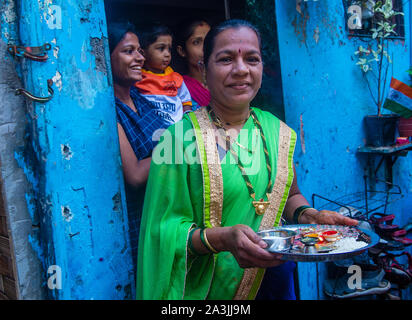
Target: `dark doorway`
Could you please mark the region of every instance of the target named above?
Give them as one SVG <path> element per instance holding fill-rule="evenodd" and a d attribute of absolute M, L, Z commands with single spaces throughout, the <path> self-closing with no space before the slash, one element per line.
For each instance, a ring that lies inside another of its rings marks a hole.
<path fill-rule="evenodd" d="M 182 21 L 194 15 L 205 18 L 212 24 L 216 24 L 228 18 L 236 18 L 249 20 L 259 28 L 262 36 L 262 51 L 264 63 L 264 70 L 262 87 L 252 105 L 271 112 L 284 121 L 284 111 L 280 64 L 275 13 L 275 0 L 269 0 L 210 0 L 204 1 L 182 0 L 105 0 L 106 16 L 108 22 L 116 21 L 125 19 L 138 25 L 153 22 L 161 22 L 167 25 L 172 29 Z M 172 60 L 172 67 L 179 73 L 179 65 L 174 65 Z"/>

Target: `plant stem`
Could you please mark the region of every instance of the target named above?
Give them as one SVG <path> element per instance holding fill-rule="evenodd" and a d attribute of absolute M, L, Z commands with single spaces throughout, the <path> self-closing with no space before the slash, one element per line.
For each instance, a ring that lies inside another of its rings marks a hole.
<path fill-rule="evenodd" d="M 384 39 L 383 37 L 378 40 L 378 50 L 379 48 L 379 40 L 381 43 L 381 48 L 379 65 L 378 80 L 378 101 L 377 105 L 378 109 L 378 116 L 382 115 L 381 114 L 381 102 L 382 104 L 381 97 L 381 82 L 382 72 L 383 54 L 383 49 Z"/>
<path fill-rule="evenodd" d="M 390 64 L 388 60 L 387 63 L 385 70 L 384 76 L 384 80 L 383 84 L 384 86 L 383 88 L 381 102 L 385 101 L 384 100 L 384 97 L 386 89 L 387 76 L 388 72 L 389 64 Z M 389 49 L 389 42 L 387 39 L 387 45 Z M 393 75 L 393 72 L 392 73 Z"/>
<path fill-rule="evenodd" d="M 365 78 L 366 83 L 372 98 L 375 104 L 377 104 L 377 102 L 370 86 L 370 84 L 366 74 L 363 74 L 363 75 Z"/>

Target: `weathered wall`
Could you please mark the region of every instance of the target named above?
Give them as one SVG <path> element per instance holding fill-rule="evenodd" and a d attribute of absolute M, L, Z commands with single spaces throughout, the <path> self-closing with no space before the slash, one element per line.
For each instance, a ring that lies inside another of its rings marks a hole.
<path fill-rule="evenodd" d="M 120 158 L 112 87 L 103 0 L 67 1 L 18 1 L 19 43 L 29 46 L 39 46 L 49 42 L 52 47 L 47 62 L 38 62 L 21 59 L 21 85 L 36 96 L 48 96 L 47 79 L 53 79 L 54 98 L 48 103 L 27 103 L 26 115 L 28 127 L 24 149 L 16 153 L 16 158 L 23 169 L 31 190 L 26 195 L 27 206 L 32 222 L 37 228 L 30 236 L 30 242 L 41 262 L 47 297 L 57 299 L 126 299 L 134 297 L 134 280 L 128 234 L 128 223 L 124 203 L 124 189 Z M 58 277 L 61 270 L 61 283 Z"/>
<path fill-rule="evenodd" d="M 17 18 L 13 1 L 0 1 L 1 20 L 0 59 L 0 99 L 0 159 L 1 175 L 0 180 L 3 184 L 4 207 L 9 229 L 9 236 L 13 241 L 10 249 L 15 261 L 16 271 L 16 279 L 14 279 L 17 289 L 17 298 L 23 299 L 41 299 L 46 297 L 42 284 L 44 274 L 37 256 L 29 242 L 29 236 L 32 232 L 32 222 L 27 205 L 25 195 L 30 192 L 30 187 L 22 169 L 16 160 L 15 156 L 25 145 L 24 137 L 26 126 L 26 107 L 22 98 L 15 96 L 14 90 L 22 87 L 16 69 L 17 64 L 7 52 L 7 44 L 16 43 L 17 29 L 16 31 Z M 9 295 L 5 287 L 4 293 L 10 298 L 16 298 Z M 13 274 L 13 267 L 9 265 L 9 272 Z"/>
<path fill-rule="evenodd" d="M 335 199 L 363 190 L 363 177 L 366 164 L 365 157 L 357 154 L 357 148 L 363 145 L 364 132 L 362 124 L 364 115 L 377 113 L 361 73 L 355 62 L 354 52 L 360 44 L 365 44 L 358 39 L 349 38 L 345 30 L 344 8 L 341 0 L 316 1 L 302 2 L 302 13 L 296 11 L 296 1 L 276 1 L 276 10 L 286 122 L 299 134 L 295 157 L 299 186 L 304 194 L 309 200 L 314 192 L 330 199 Z M 407 197 L 390 206 L 390 210 L 398 216 L 396 222 L 402 224 L 411 216 L 409 195 L 412 191 L 412 153 L 408 157 L 400 158 L 394 167 L 394 183 L 398 184 Z M 326 275 L 324 263 L 300 263 L 299 268 L 300 293 L 302 299 L 317 299 L 323 297 L 322 282 Z M 410 39 L 409 28 L 405 29 L 407 41 L 393 41 L 391 47 L 394 57 L 393 76 L 400 80 L 407 81 L 406 71 L 410 64 Z M 409 5 L 405 5 L 405 24 L 409 26 Z"/>

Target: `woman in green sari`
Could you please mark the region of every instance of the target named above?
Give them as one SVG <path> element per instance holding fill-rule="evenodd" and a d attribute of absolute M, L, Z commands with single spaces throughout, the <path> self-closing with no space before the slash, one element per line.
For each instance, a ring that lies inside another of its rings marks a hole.
<path fill-rule="evenodd" d="M 205 39 L 204 54 L 207 77 L 207 84 L 211 94 L 210 106 L 187 114 L 182 120 L 166 130 L 153 153 L 144 206 L 139 245 L 137 292 L 137 299 L 255 299 L 267 268 L 276 267 L 283 263 L 277 256 L 264 250 L 266 245 L 255 232 L 279 225 L 282 218 L 288 221 L 298 223 L 337 224 L 357 225 L 357 221 L 341 216 L 335 212 L 312 209 L 297 187 L 293 164 L 293 155 L 296 138 L 295 132 L 270 113 L 249 106 L 261 86 L 263 68 L 261 54 L 260 36 L 256 28 L 242 20 L 227 21 L 210 31 Z"/>

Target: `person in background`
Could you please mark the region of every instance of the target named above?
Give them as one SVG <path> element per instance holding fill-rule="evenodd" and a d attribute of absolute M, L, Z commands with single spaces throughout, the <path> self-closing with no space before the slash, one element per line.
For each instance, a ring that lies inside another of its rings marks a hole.
<path fill-rule="evenodd" d="M 193 111 L 202 106 L 207 106 L 210 101 L 210 93 L 207 87 L 205 76 L 205 73 L 203 57 L 203 45 L 205 37 L 210 30 L 210 24 L 203 19 L 193 19 L 191 20 L 186 20 L 176 28 L 175 39 L 176 50 L 179 56 L 184 62 L 185 71 L 183 77 L 185 83 L 192 97 Z"/>
<path fill-rule="evenodd" d="M 157 114 L 156 109 L 146 98 L 139 93 L 134 84 L 142 80 L 142 69 L 145 60 L 134 25 L 126 22 L 108 24 L 109 43 L 117 119 L 117 123 L 121 156 L 125 185 L 130 237 L 134 267 L 136 270 L 138 240 L 139 234 L 140 219 L 146 183 L 149 171 L 152 151 L 158 141 L 151 139 L 156 131 L 167 128 L 168 124 Z"/>
<path fill-rule="evenodd" d="M 139 34 L 142 47 L 144 51 L 145 59 L 144 67 L 142 71 L 142 81 L 137 82 L 135 85 L 138 89 L 140 93 L 153 103 L 158 109 L 157 114 L 170 124 L 172 124 L 182 119 L 183 113 L 191 111 L 192 107 L 191 97 L 181 75 L 173 70 L 170 66 L 172 56 L 171 52 L 173 39 L 170 29 L 162 25 L 154 24 L 142 28 Z"/>

